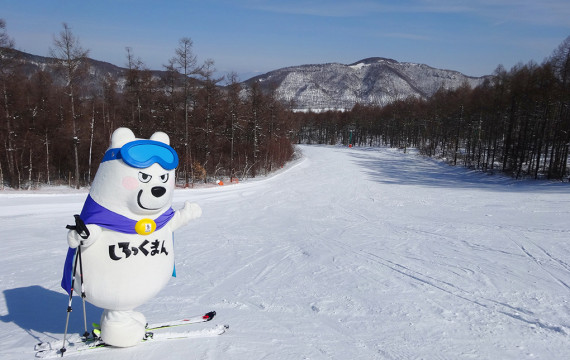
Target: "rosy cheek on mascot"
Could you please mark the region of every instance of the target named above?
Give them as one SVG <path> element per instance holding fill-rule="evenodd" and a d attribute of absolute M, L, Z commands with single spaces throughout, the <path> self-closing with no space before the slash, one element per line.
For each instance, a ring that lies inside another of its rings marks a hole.
<path fill-rule="evenodd" d="M 159 131 L 149 139 L 137 139 L 129 128 L 119 128 L 112 134 L 110 147 L 105 154 L 94 179 L 80 216 L 90 235 L 84 240 L 76 230 L 70 230 L 67 237 L 69 248 L 61 286 L 70 294 L 73 275 L 73 265 L 77 247 L 81 244 L 82 280 L 86 300 L 96 306 L 104 309 L 101 320 L 101 338 L 107 344 L 120 347 L 134 346 L 144 337 L 146 321 L 144 315 L 133 310 L 157 294 L 174 274 L 174 259 L 173 232 L 190 221 L 201 216 L 199 205 L 186 202 L 184 208 L 175 211 L 171 208 L 178 157 L 175 151 L 169 144 L 169 136 Z M 76 269 L 76 280 L 80 270 Z"/>

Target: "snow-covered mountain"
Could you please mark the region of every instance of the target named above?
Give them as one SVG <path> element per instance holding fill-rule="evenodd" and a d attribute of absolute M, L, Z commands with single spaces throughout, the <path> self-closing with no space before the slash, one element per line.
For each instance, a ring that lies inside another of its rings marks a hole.
<path fill-rule="evenodd" d="M 457 71 L 437 69 L 424 64 L 408 63 L 380 57 L 374 57 L 361 60 L 349 65 L 334 63 L 292 66 L 272 71 L 249 79 L 243 82 L 244 88 L 256 81 L 265 92 L 274 91 L 278 99 L 298 110 L 305 110 L 321 111 L 329 109 L 348 110 L 358 103 L 366 105 L 385 105 L 393 101 L 410 97 L 428 98 L 441 88 L 454 89 L 466 83 L 473 87 L 482 83 L 488 77 L 469 77 Z M 100 87 L 105 76 L 112 76 L 119 86 L 118 91 L 122 91 L 126 78 L 127 69 L 105 62 L 89 59 L 90 69 L 87 81 L 94 88 Z M 57 75 L 54 71 L 54 59 L 30 54 L 15 50 L 10 51 L 17 55 L 28 73 L 31 74 L 40 69 L 50 72 L 57 79 Z M 152 70 L 152 76 L 158 80 L 166 75 L 166 71 Z"/>
<path fill-rule="evenodd" d="M 258 82 L 265 91 L 274 91 L 279 99 L 292 105 L 293 109 L 320 111 L 328 109 L 350 109 L 357 103 L 369 105 L 384 105 L 397 100 L 411 97 L 426 98 L 432 96 L 439 88 L 454 89 L 466 83 L 473 87 L 482 83 L 486 77 L 470 77 L 456 71 L 438 69 L 422 64 L 402 62 L 385 58 L 376 57 L 364 59 L 349 65 L 335 63 L 293 66 L 280 69 L 249 79 L 244 83 Z"/>
<path fill-rule="evenodd" d="M 104 79 L 108 76 L 114 80 L 117 84 L 119 92 L 123 91 L 126 80 L 128 69 L 106 62 L 88 58 L 89 67 L 85 79 L 86 92 L 93 89 L 100 90 Z M 40 70 L 49 73 L 53 78 L 56 84 L 62 85 L 66 83 L 61 73 L 56 70 L 57 65 L 54 58 L 36 55 L 13 49 L 4 49 L 6 56 L 13 57 L 17 60 L 19 65 L 24 73 L 29 77 Z M 152 76 L 157 80 L 164 76 L 165 71 L 151 71 Z"/>

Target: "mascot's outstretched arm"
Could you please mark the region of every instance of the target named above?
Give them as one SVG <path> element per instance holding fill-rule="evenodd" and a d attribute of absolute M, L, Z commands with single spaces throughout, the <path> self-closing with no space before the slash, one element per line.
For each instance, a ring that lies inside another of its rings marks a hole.
<path fill-rule="evenodd" d="M 174 231 L 190 222 L 191 220 L 199 218 L 202 214 L 202 210 L 198 204 L 186 201 L 184 208 L 179 210 L 175 211 L 175 214 L 170 222 L 171 231 Z"/>

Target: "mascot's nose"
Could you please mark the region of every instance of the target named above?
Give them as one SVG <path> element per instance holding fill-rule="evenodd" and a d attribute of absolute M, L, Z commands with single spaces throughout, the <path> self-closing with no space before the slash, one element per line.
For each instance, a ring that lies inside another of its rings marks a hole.
<path fill-rule="evenodd" d="M 153 187 L 151 190 L 152 195 L 158 198 L 159 197 L 163 196 L 166 192 L 166 190 L 164 187 L 156 186 L 158 187 Z"/>

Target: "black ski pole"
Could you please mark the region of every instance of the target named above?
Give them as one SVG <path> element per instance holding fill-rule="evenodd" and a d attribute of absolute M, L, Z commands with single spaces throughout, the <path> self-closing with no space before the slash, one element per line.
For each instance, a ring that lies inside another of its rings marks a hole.
<path fill-rule="evenodd" d="M 70 289 L 68 305 L 67 310 L 67 314 L 64 334 L 62 348 L 60 349 L 61 355 L 62 357 L 65 352 L 66 350 L 66 344 L 69 320 L 70 314 L 72 311 L 72 303 L 73 295 L 75 280 L 75 273 L 79 258 L 78 256 L 78 252 L 80 252 L 80 246 L 82 245 L 79 245 L 76 250 L 76 255 L 73 268 L 72 277 L 71 289 Z"/>
<path fill-rule="evenodd" d="M 82 260 L 81 253 L 80 249 L 78 249 L 78 254 L 80 271 L 81 289 L 81 294 L 83 305 L 83 309 L 84 329 L 85 331 L 83 335 L 86 339 L 90 334 L 87 329 L 86 310 L 86 296 L 84 284 L 84 276 L 82 264 Z"/>
<path fill-rule="evenodd" d="M 79 262 L 81 285 L 81 294 L 83 301 L 84 326 L 85 330 L 84 336 L 89 337 L 89 332 L 87 331 L 86 314 L 85 294 L 83 278 L 83 273 L 81 253 L 81 247 L 83 243 L 82 240 L 76 250 L 76 254 L 72 274 L 72 280 L 68 305 L 67 310 L 67 314 L 62 348 L 60 350 L 62 357 L 66 350 L 65 344 L 67 339 L 68 326 L 70 314 L 72 310 L 72 302 L 76 276 L 77 265 Z M 90 234 L 88 229 L 84 222 L 81 219 L 79 215 L 74 215 L 75 219 L 75 225 L 67 225 L 66 228 L 72 230 L 76 230 L 82 239 L 87 239 Z"/>

